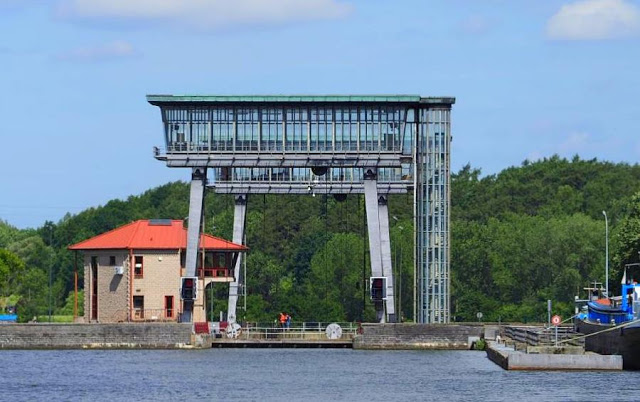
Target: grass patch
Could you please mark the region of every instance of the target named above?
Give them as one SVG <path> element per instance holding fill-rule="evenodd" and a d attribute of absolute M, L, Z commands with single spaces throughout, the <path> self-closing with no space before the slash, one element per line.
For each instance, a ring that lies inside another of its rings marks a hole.
<path fill-rule="evenodd" d="M 54 323 L 73 323 L 73 315 L 52 315 L 51 318 L 51 322 Z M 49 322 L 49 316 L 47 315 L 39 315 L 37 318 L 37 322 L 44 323 Z"/>
<path fill-rule="evenodd" d="M 475 342 L 474 342 L 473 346 L 474 350 L 479 350 L 481 351 L 486 349 L 486 343 L 485 339 L 480 339 Z"/>

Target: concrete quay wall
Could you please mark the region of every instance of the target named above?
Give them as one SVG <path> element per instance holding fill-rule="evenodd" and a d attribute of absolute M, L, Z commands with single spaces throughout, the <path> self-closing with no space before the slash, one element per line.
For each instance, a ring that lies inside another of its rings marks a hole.
<path fill-rule="evenodd" d="M 165 323 L 130 323 L 108 324 L 39 324 L 14 324 L 0 325 L 0 349 L 51 349 L 110 348 L 176 348 L 189 347 L 192 343 L 192 330 L 190 324 Z"/>
<path fill-rule="evenodd" d="M 434 324 L 362 324 L 362 333 L 354 338 L 353 349 L 360 349 L 404 350 L 417 349 L 440 349 L 444 350 L 461 349 L 471 349 L 472 342 L 484 335 L 484 326 L 478 325 Z"/>
<path fill-rule="evenodd" d="M 494 342 L 489 342 L 486 347 L 487 358 L 492 361 L 503 369 L 508 371 L 509 367 L 508 362 L 509 352 L 502 348 L 496 348 Z"/>
<path fill-rule="evenodd" d="M 516 351 L 508 347 L 492 342 L 488 342 L 486 352 L 489 359 L 501 367 L 506 370 L 622 370 L 622 357 L 615 355 L 601 355 L 593 353 L 581 354 L 559 354 L 537 353 L 525 353 L 520 351 Z"/>

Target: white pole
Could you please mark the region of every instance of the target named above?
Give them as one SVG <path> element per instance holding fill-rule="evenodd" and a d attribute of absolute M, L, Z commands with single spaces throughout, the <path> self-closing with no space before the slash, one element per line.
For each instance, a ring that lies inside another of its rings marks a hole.
<path fill-rule="evenodd" d="M 605 290 L 607 297 L 609 297 L 608 278 L 609 265 L 608 250 L 608 220 L 606 212 L 603 210 L 602 212 L 605 218 L 605 227 L 606 243 L 605 247 L 606 253 L 605 260 Z"/>

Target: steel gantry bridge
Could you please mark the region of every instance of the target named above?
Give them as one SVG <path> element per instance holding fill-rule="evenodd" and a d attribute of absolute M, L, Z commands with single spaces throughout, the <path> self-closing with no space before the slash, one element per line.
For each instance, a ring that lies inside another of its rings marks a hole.
<path fill-rule="evenodd" d="M 235 195 L 233 242 L 242 244 L 244 238 L 247 198 L 251 194 L 308 194 L 314 191 L 333 195 L 364 194 L 365 199 L 372 277 L 385 279 L 384 297 L 374 302 L 379 322 L 395 322 L 397 318 L 394 302 L 394 286 L 389 234 L 388 195 L 413 192 L 414 204 L 415 309 L 417 321 L 423 323 L 447 323 L 450 319 L 450 157 L 451 128 L 450 113 L 456 98 L 407 95 L 373 96 L 197 96 L 147 95 L 148 102 L 161 108 L 165 147 L 154 147 L 154 156 L 171 167 L 191 169 L 190 205 L 186 261 L 186 276 L 195 276 L 200 225 L 193 222 L 202 222 L 204 193 L 208 175 L 215 177 L 214 192 Z M 238 292 L 242 278 L 238 258 L 229 292 L 228 320 L 235 323 Z M 185 302 L 183 319 L 191 321 L 192 303 Z"/>

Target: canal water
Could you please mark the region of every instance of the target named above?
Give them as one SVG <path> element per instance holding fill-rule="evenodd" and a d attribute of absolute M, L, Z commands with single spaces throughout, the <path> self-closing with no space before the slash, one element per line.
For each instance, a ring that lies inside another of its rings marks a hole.
<path fill-rule="evenodd" d="M 371 351 L 316 349 L 212 349 L 208 350 L 64 350 L 42 351 L 0 351 L 0 401 L 50 401 L 67 400 L 106 401 L 224 400 L 369 401 L 414 400 L 470 401 L 474 400 L 499 401 L 635 401 L 640 399 L 640 372 L 525 372 L 505 371 L 488 360 L 484 352 L 464 351 Z"/>

